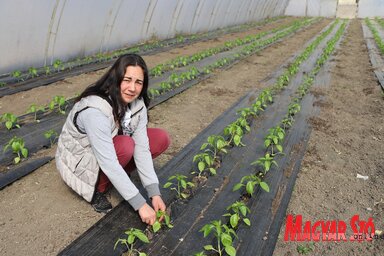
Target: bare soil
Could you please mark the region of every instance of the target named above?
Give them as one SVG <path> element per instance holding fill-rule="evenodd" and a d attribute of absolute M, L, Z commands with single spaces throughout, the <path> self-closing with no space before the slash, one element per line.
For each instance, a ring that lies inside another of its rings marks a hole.
<path fill-rule="evenodd" d="M 321 115 L 312 119 L 313 129 L 308 147 L 287 214 L 302 214 L 304 220 L 315 220 L 322 219 L 329 220 L 338 219 L 348 221 L 354 214 L 360 214 L 360 218 L 365 220 L 370 216 L 374 217 L 376 228 L 383 230 L 383 172 L 384 164 L 381 157 L 384 153 L 383 134 L 383 97 L 373 73 L 371 69 L 359 21 L 355 20 L 349 27 L 343 43 L 337 53 L 335 67 L 332 71 L 332 83 L 328 89 L 314 93 L 326 99 L 317 103 L 321 108 Z M 64 184 L 56 171 L 55 162 L 53 161 L 31 174 L 0 191 L 1 212 L 0 217 L 0 255 L 55 255 L 100 219 L 104 215 L 95 212 L 92 207 Z M 154 162 L 156 166 L 160 167 L 175 155 L 195 136 L 225 110 L 251 89 L 264 87 L 263 80 L 283 64 L 309 40 L 320 32 L 330 21 L 325 20 L 304 30 L 263 51 L 240 62 L 231 68 L 214 74 L 214 76 L 200 83 L 181 94 L 150 110 L 150 127 L 162 127 L 170 133 L 172 143 L 170 148 Z M 105 71 L 99 71 L 64 80 L 56 84 L 1 98 L 0 105 L 0 112 L 23 113 L 31 103 L 46 104 L 45 100 L 57 94 L 69 97 L 97 79 Z M 361 255 L 366 251 L 371 255 L 379 255 L 379 245 L 383 245 L 382 241 L 356 243 L 331 243 L 321 242 L 314 245 L 314 255 Z M 172 51 L 145 57 L 150 67 L 180 55 L 189 54 L 210 47 L 218 46 L 218 41 L 225 39 L 213 40 L 171 50 Z M 283 242 L 283 226 L 274 255 L 296 255 L 297 242 Z M 114 207 L 121 199 L 113 189 L 109 195 Z M 369 176 L 367 182 L 356 178 L 357 173 Z M 273 25 L 268 25 L 251 33 L 272 29 Z M 39 153 L 53 156 L 55 148 Z M 239 36 L 235 32 L 232 38 Z"/>

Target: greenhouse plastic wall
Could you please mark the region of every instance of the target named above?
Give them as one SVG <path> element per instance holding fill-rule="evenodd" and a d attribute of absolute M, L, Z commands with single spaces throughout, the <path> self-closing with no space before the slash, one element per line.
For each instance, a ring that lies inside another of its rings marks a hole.
<path fill-rule="evenodd" d="M 335 17 L 336 15 L 337 4 L 338 0 L 290 0 L 287 7 L 285 11 L 285 15 L 296 16 L 312 16 L 331 17 Z"/>
<path fill-rule="evenodd" d="M 0 31 L 2 35 L 0 42 L 0 75 L 18 69 L 25 70 L 32 66 L 39 67 L 52 64 L 57 58 L 63 61 L 129 46 L 152 39 L 161 39 L 172 38 L 179 34 L 189 34 L 210 31 L 220 28 L 260 20 L 270 17 L 283 15 L 289 0 L 145 0 L 81 0 L 41 0 L 37 1 L 23 0 L 1 0 L 0 5 Z"/>
<path fill-rule="evenodd" d="M 372 17 L 384 17 L 384 0 L 359 0 L 358 7 L 358 16 L 359 18 Z"/>

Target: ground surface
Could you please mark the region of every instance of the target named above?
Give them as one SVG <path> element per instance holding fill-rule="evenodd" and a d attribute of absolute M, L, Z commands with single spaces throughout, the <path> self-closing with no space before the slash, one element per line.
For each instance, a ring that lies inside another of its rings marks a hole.
<path fill-rule="evenodd" d="M 360 214 L 360 218 L 365 220 L 370 216 L 374 217 L 376 228 L 384 229 L 383 218 L 383 174 L 384 164 L 381 157 L 384 153 L 383 135 L 383 98 L 371 69 L 359 22 L 355 20 L 350 26 L 336 58 L 329 89 L 314 93 L 325 96 L 325 100 L 317 102 L 321 109 L 320 116 L 312 119 L 313 129 L 308 147 L 290 204 L 288 213 L 302 214 L 304 220 L 337 219 L 348 221 L 354 214 Z M 0 191 L 1 212 L 0 217 L 0 255 L 55 255 L 90 227 L 104 215 L 97 213 L 83 200 L 69 189 L 61 180 L 52 161 L 40 169 Z M 163 128 L 169 131 L 172 141 L 171 147 L 154 163 L 159 167 L 171 158 L 205 127 L 251 88 L 266 86 L 261 82 L 283 64 L 309 40 L 328 24 L 330 20 L 325 20 L 261 52 L 242 61 L 228 70 L 218 72 L 213 76 L 181 94 L 150 110 L 150 126 Z M 31 103 L 45 104 L 54 94 L 73 96 L 74 92 L 79 92 L 87 85 L 95 81 L 104 71 L 100 71 L 71 78 L 48 87 L 44 87 L 2 98 L 0 102 L 0 113 L 11 111 L 21 115 Z M 378 252 L 379 240 L 372 243 L 318 243 L 314 245 L 314 255 L 363 255 L 362 251 Z M 146 57 L 150 67 L 180 55 L 190 54 L 208 47 L 213 47 L 230 38 L 235 38 L 240 35 L 235 34 Z M 284 225 L 274 255 L 296 255 L 297 243 L 283 241 Z M 113 190 L 109 196 L 115 206 L 121 198 Z M 247 32 L 255 33 L 271 29 L 277 25 L 267 25 L 260 29 Z M 356 178 L 357 173 L 369 176 L 367 182 Z M 42 152 L 47 155 L 54 155 L 54 149 Z"/>

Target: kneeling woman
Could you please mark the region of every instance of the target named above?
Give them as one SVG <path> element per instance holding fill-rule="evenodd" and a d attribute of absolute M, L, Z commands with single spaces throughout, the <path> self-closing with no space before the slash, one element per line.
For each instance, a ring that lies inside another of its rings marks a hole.
<path fill-rule="evenodd" d="M 56 165 L 64 182 L 91 204 L 99 212 L 108 212 L 112 207 L 104 193 L 112 184 L 122 196 L 139 214 L 143 222 L 152 225 L 156 219 L 156 211 L 160 210 L 164 211 L 166 207 L 160 195 L 159 182 L 155 172 L 152 159 L 159 155 L 168 148 L 170 142 L 168 134 L 164 130 L 153 128 L 147 128 L 148 119 L 147 110 L 149 99 L 147 94 L 148 84 L 148 69 L 143 59 L 135 54 L 129 54 L 120 57 L 105 75 L 93 85 L 89 86 L 78 98 L 65 123 L 59 138 L 56 156 Z M 152 208 L 146 201 L 129 177 L 129 173 L 135 169 L 137 170 L 142 183 L 152 201 Z"/>

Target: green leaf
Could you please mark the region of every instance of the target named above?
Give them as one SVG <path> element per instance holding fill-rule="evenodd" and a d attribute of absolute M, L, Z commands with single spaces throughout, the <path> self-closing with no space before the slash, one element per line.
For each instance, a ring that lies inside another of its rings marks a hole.
<path fill-rule="evenodd" d="M 265 182 L 260 182 L 260 187 L 267 192 L 271 191 L 270 190 L 268 184 Z"/>
<path fill-rule="evenodd" d="M 139 230 L 135 232 L 134 231 L 135 236 L 140 240 L 145 243 L 149 243 L 149 240 L 147 236 L 140 230 Z"/>
<path fill-rule="evenodd" d="M 147 254 L 142 252 L 139 252 L 139 256 L 147 256 Z"/>
<path fill-rule="evenodd" d="M 283 150 L 283 147 L 280 145 L 276 145 L 277 150 L 280 152 L 284 151 Z"/>
<path fill-rule="evenodd" d="M 222 243 L 225 247 L 233 245 L 232 244 L 232 237 L 229 235 L 225 233 L 224 232 L 221 236 L 221 241 Z"/>
<path fill-rule="evenodd" d="M 243 185 L 244 184 L 238 183 L 233 187 L 233 191 L 236 191 L 240 189 Z"/>
<path fill-rule="evenodd" d="M 21 160 L 20 157 L 15 157 L 14 160 L 15 164 L 18 164 L 20 161 Z"/>
<path fill-rule="evenodd" d="M 135 240 L 135 235 L 131 234 L 129 234 L 127 240 L 128 244 L 133 244 Z"/>
<path fill-rule="evenodd" d="M 235 145 L 238 146 L 239 145 L 241 141 L 241 137 L 239 135 L 235 135 L 233 139 Z"/>
<path fill-rule="evenodd" d="M 188 194 L 184 193 L 180 193 L 181 197 L 185 199 L 188 197 Z"/>
<path fill-rule="evenodd" d="M 198 164 L 198 168 L 201 173 L 205 168 L 205 163 L 202 161 L 201 160 Z"/>
<path fill-rule="evenodd" d="M 205 245 L 203 248 L 206 250 L 214 250 L 214 247 L 211 245 Z"/>
<path fill-rule="evenodd" d="M 6 127 L 9 131 L 12 127 L 12 122 L 11 121 L 7 121 L 5 124 Z"/>
<path fill-rule="evenodd" d="M 244 218 L 243 221 L 246 225 L 251 226 L 251 223 L 249 219 L 248 218 Z"/>
<path fill-rule="evenodd" d="M 164 188 L 168 188 L 174 183 L 168 182 L 162 187 Z"/>
<path fill-rule="evenodd" d="M 247 182 L 246 186 L 246 190 L 248 194 L 253 195 L 254 190 L 254 186 L 250 180 L 249 182 Z"/>
<path fill-rule="evenodd" d="M 187 186 L 187 184 L 185 180 L 183 179 L 181 179 L 180 182 L 181 187 L 185 189 Z"/>
<path fill-rule="evenodd" d="M 216 175 L 217 174 L 216 169 L 212 168 L 209 168 L 209 170 L 212 175 Z"/>
<path fill-rule="evenodd" d="M 230 218 L 230 223 L 233 228 L 237 227 L 239 219 L 239 216 L 237 214 L 233 214 Z"/>
<path fill-rule="evenodd" d="M 229 245 L 231 246 L 225 246 L 225 252 L 230 256 L 236 256 L 236 250 L 233 246 Z"/>
<path fill-rule="evenodd" d="M 161 229 L 161 225 L 160 222 L 156 221 L 152 226 L 154 233 L 155 233 L 159 230 Z"/>
<path fill-rule="evenodd" d="M 24 148 L 22 148 L 21 150 L 21 154 L 25 157 L 23 158 L 27 158 L 28 154 L 28 149 Z"/>

